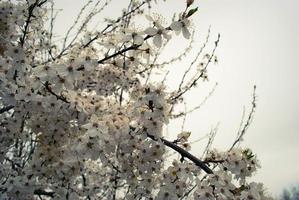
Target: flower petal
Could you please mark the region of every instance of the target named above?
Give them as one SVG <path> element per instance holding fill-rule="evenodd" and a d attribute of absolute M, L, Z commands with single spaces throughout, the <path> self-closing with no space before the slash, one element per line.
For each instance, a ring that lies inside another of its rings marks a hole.
<path fill-rule="evenodd" d="M 162 45 L 162 36 L 160 35 L 156 35 L 155 37 L 154 35 L 153 41 L 154 45 L 158 47 L 159 49 Z"/>
<path fill-rule="evenodd" d="M 180 21 L 176 21 L 174 22 L 170 25 L 170 28 L 175 31 L 180 31 L 182 28 L 182 23 Z"/>
<path fill-rule="evenodd" d="M 189 30 L 185 27 L 183 27 L 182 30 L 183 35 L 186 39 L 190 39 L 191 34 L 190 34 Z"/>
<path fill-rule="evenodd" d="M 146 19 L 153 22 L 154 21 L 152 17 L 149 15 L 145 15 Z"/>
<path fill-rule="evenodd" d="M 142 36 L 138 35 L 137 35 L 133 37 L 133 43 L 137 45 L 141 45 L 144 41 L 144 38 Z"/>
<path fill-rule="evenodd" d="M 148 35 L 152 36 L 156 34 L 157 34 L 158 30 L 154 28 L 150 27 L 148 28 L 144 31 L 147 35 Z"/>
<path fill-rule="evenodd" d="M 171 39 L 171 35 L 167 34 L 168 33 L 164 31 L 162 34 L 165 39 L 170 40 Z"/>

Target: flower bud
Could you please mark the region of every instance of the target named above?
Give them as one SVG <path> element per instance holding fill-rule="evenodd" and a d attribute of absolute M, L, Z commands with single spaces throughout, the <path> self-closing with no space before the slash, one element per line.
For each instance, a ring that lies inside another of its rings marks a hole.
<path fill-rule="evenodd" d="M 188 7 L 193 4 L 194 0 L 187 0 L 186 3 L 187 3 L 187 7 Z"/>

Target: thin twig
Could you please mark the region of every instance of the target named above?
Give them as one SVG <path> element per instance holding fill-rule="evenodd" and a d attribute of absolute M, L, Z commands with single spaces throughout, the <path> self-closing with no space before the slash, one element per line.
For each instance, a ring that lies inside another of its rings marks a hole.
<path fill-rule="evenodd" d="M 187 191 L 181 198 L 180 200 L 182 200 L 186 197 L 188 197 L 191 192 L 197 187 L 197 184 L 193 185 L 195 186 L 191 186 L 193 187 Z"/>
<path fill-rule="evenodd" d="M 66 103 L 71 103 L 69 102 L 68 102 L 66 98 L 55 93 L 55 91 L 54 93 L 50 87 L 48 82 L 44 83 L 43 84 L 48 92 L 49 92 L 53 95 L 58 99 Z"/>
<path fill-rule="evenodd" d="M 216 49 L 217 49 L 220 39 L 220 35 L 219 33 L 216 42 L 215 40 L 215 45 L 213 50 L 212 51 L 211 55 L 208 60 L 204 67 L 199 74 L 191 83 L 186 86 L 185 87 L 183 90 L 179 90 L 175 95 L 170 98 L 171 102 L 174 102 L 182 96 L 194 86 L 195 86 L 198 80 L 203 77 L 204 73 L 208 66 L 211 62 L 213 57 L 214 57 Z"/>
<path fill-rule="evenodd" d="M 84 48 L 88 47 L 91 43 L 98 39 L 98 37 L 99 37 L 108 29 L 114 25 L 119 22 L 125 17 L 133 13 L 140 8 L 147 2 L 145 1 L 144 1 L 139 5 L 134 8 L 134 9 L 129 12 L 124 14 L 123 16 L 119 18 L 115 21 L 113 22 L 115 23 L 108 24 L 100 33 L 93 37 L 90 41 L 86 43 L 83 47 Z"/>
<path fill-rule="evenodd" d="M 206 46 L 209 40 L 210 34 L 210 27 L 209 27 L 205 42 L 204 42 L 199 51 L 192 62 L 190 64 L 187 70 L 185 71 L 183 76 L 179 85 L 178 91 L 181 91 L 183 83 L 184 83 L 186 76 L 190 71 L 195 62 L 197 61 L 203 50 Z"/>
<path fill-rule="evenodd" d="M 209 135 L 209 139 L 205 148 L 205 150 L 204 150 L 201 158 L 203 159 L 204 157 L 209 151 L 212 145 L 216 135 L 217 131 L 218 131 L 219 123 L 218 123 L 214 129 L 213 127 Z"/>
<path fill-rule="evenodd" d="M 243 137 L 245 134 L 251 123 L 252 122 L 256 107 L 256 87 L 254 84 L 253 94 L 252 105 L 251 110 L 249 114 L 245 124 L 244 125 L 242 130 L 238 134 L 236 139 L 233 144 L 229 150 L 230 151 L 239 143 L 241 142 Z"/>
<path fill-rule="evenodd" d="M 194 107 L 194 108 L 191 109 L 184 112 L 180 112 L 177 114 L 173 114 L 170 116 L 174 119 L 182 117 L 184 117 L 184 116 L 193 112 L 196 110 L 200 109 L 207 101 L 212 95 L 215 91 L 218 84 L 219 83 L 216 83 L 212 90 L 209 93 L 199 105 Z"/>
<path fill-rule="evenodd" d="M 78 20 L 82 18 L 81 17 L 86 8 L 92 3 L 92 0 L 89 0 L 81 9 L 72 25 L 71 25 L 67 31 L 66 35 L 65 35 L 62 47 L 62 49 L 65 49 L 67 40 L 69 37 L 70 32 L 71 32 L 78 23 L 80 21 Z"/>
<path fill-rule="evenodd" d="M 31 22 L 31 18 L 34 16 L 33 13 L 33 12 L 36 7 L 40 7 L 45 3 L 48 1 L 46 0 L 39 2 L 39 0 L 36 0 L 35 2 L 28 7 L 28 14 L 27 19 L 26 19 L 24 28 L 22 37 L 20 39 L 20 44 L 22 48 L 25 42 L 26 37 L 28 33 L 29 26 Z"/>

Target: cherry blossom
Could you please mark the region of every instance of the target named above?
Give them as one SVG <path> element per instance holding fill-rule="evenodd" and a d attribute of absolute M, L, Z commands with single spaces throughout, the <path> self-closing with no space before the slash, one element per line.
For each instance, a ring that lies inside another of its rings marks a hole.
<path fill-rule="evenodd" d="M 194 1 L 186 0 L 186 9 L 183 8 L 178 21 L 166 22 L 162 15 L 152 13 L 152 4 L 160 1 L 132 1 L 119 18 L 104 21 L 104 28 L 89 29 L 89 25 L 111 1 L 101 2 L 88 1 L 78 15 L 78 19 L 82 18 L 83 14 L 87 14 L 81 25 L 77 19 L 69 30 L 76 32 L 73 37 L 68 36 L 61 41 L 57 40 L 54 26 L 56 8 L 54 2 L 49 0 L 22 0 L 16 1 L 2 0 L 0 4 L 0 199 L 166 199 L 252 199 L 271 199 L 262 183 L 251 182 L 249 178 L 260 168 L 258 157 L 248 148 L 234 146 L 240 143 L 242 138 L 237 139 L 231 149 L 223 152 L 212 148 L 211 136 L 202 157 L 197 153 L 192 154 L 191 132 L 183 128 L 172 137 L 165 132 L 167 125 L 173 122 L 176 117 L 185 116 L 190 112 L 175 113 L 185 101 L 183 96 L 196 86 L 197 82 L 206 80 L 208 75 L 207 65 L 217 58 L 215 53 L 219 40 L 219 35 L 212 52 L 206 54 L 200 61 L 200 56 L 190 65 L 197 73 L 188 80 L 189 69 L 183 75 L 178 91 L 170 89 L 167 84 L 167 67 L 183 57 L 179 56 L 170 62 L 157 63 L 164 47 L 170 42 L 173 33 L 182 33 L 185 39 L 191 39 L 190 26 L 193 14 L 198 10 L 193 7 Z M 145 16 L 151 25 L 137 27 L 136 23 L 140 16 Z M 157 81 L 152 75 L 162 76 L 162 81 Z M 187 55 L 189 51 L 185 50 L 181 55 Z"/>
<path fill-rule="evenodd" d="M 189 39 L 190 39 L 191 34 L 188 29 L 188 27 L 190 24 L 190 20 L 186 18 L 178 21 L 173 22 L 170 26 L 171 29 L 175 31 L 176 34 L 180 34 L 182 31 L 182 33 L 184 37 L 184 38 Z"/>
<path fill-rule="evenodd" d="M 146 29 L 145 30 L 144 32 L 150 36 L 153 36 L 153 43 L 154 43 L 156 47 L 160 48 L 162 45 L 163 38 L 167 40 L 171 39 L 171 37 L 168 33 L 169 31 L 161 25 L 161 23 L 159 19 L 155 20 L 150 16 L 146 16 L 148 20 L 152 22 L 154 26 L 155 27 L 150 27 Z"/>

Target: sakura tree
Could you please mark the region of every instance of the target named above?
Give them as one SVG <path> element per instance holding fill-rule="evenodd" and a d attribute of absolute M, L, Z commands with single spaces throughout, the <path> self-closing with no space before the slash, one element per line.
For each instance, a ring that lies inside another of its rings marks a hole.
<path fill-rule="evenodd" d="M 163 128 L 174 119 L 186 116 L 188 111 L 179 112 L 177 108 L 184 103 L 184 95 L 194 88 L 201 80 L 206 80 L 208 66 L 217 60 L 215 54 L 220 38 L 219 34 L 210 53 L 203 53 L 209 38 L 209 33 L 206 41 L 182 77 L 178 88 L 174 90 L 167 87 L 165 68 L 182 59 L 189 52 L 189 48 L 165 62 L 158 62 L 159 55 L 175 35 L 181 35 L 191 44 L 193 40 L 192 16 L 198 12 L 192 0 L 187 0 L 184 8 L 167 23 L 162 16 L 151 12 L 151 6 L 159 1 L 144 0 L 144 1 L 131 0 L 117 19 L 105 19 L 105 28 L 98 30 L 89 29 L 89 24 L 104 10 L 111 0 L 101 1 L 88 0 L 64 38 L 57 41 L 53 29 L 57 13 L 52 0 L 1 0 L 0 5 L 0 168 L 0 199 L 198 199 L 241 199 L 270 199 L 261 183 L 252 182 L 248 180 L 259 166 L 259 162 L 250 149 L 238 147 L 252 119 L 255 108 L 255 93 L 252 102 L 252 110 L 242 126 L 230 150 L 221 151 L 212 149 L 212 134 L 202 158 L 190 153 L 190 132 L 178 131 L 173 139 L 166 138 Z M 164 78 L 158 82 L 152 75 L 160 72 Z M 137 18 L 144 18 L 143 27 L 135 24 Z M 88 7 L 94 8 L 84 15 Z M 190 76 L 190 72 L 195 69 L 195 73 Z M 177 156 L 168 156 L 174 152 Z"/>

